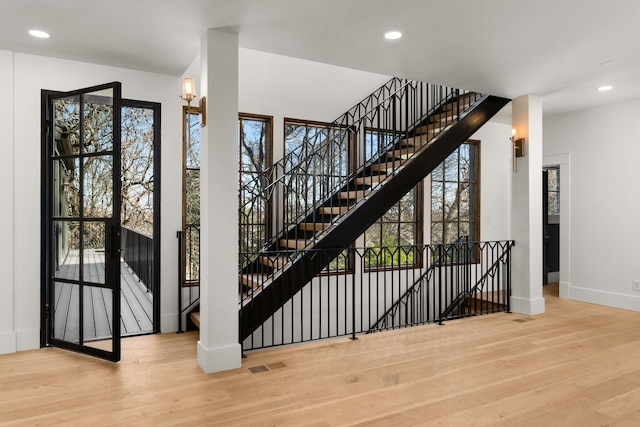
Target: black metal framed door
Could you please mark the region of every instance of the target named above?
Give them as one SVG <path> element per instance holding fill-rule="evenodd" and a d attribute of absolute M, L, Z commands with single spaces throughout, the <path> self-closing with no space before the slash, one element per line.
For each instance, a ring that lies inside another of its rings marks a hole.
<path fill-rule="evenodd" d="M 548 173 L 545 169 L 542 175 L 542 185 L 543 201 L 542 205 L 543 229 L 543 285 L 547 285 L 549 283 L 548 279 L 549 273 L 549 265 L 548 261 L 549 255 L 549 242 L 550 238 L 549 233 L 549 220 L 548 205 L 549 207 L 548 198 Z"/>
<path fill-rule="evenodd" d="M 68 349 L 112 361 L 120 360 L 121 323 L 120 318 L 120 270 L 121 198 L 120 194 L 121 112 L 121 84 L 115 82 L 69 92 L 43 92 L 43 221 L 42 225 L 43 275 L 43 317 L 44 344 Z"/>

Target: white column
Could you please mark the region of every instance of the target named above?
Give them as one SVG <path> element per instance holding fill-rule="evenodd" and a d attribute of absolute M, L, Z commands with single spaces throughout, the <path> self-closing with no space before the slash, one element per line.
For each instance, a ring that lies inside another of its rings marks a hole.
<path fill-rule="evenodd" d="M 511 307 L 512 311 L 530 315 L 543 313 L 545 309 L 542 287 L 543 250 L 542 235 L 542 170 L 543 166 L 542 129 L 542 100 L 539 96 L 526 95 L 512 100 L 512 127 L 516 129 L 518 138 L 525 138 L 524 157 L 517 158 L 517 172 L 512 172 L 511 209 L 511 235 L 517 245 L 513 248 L 512 264 L 512 288 Z"/>
<path fill-rule="evenodd" d="M 0 159 L 0 198 L 4 206 L 0 211 L 0 234 L 3 242 L 0 246 L 0 270 L 4 276 L 0 283 L 0 354 L 16 352 L 17 348 L 17 341 L 15 329 L 14 306 L 15 279 L 14 274 L 14 210 L 15 206 L 14 187 L 14 146 L 15 142 L 14 133 L 14 75 L 13 52 L 5 51 L 0 51 L 0 129 L 2 133 L 2 155 Z M 34 117 L 34 122 L 40 121 L 38 117 Z M 37 263 L 37 251 L 35 258 Z"/>
<path fill-rule="evenodd" d="M 241 367 L 241 346 L 238 342 L 238 147 L 238 35 L 228 32 L 209 29 L 203 37 L 201 47 L 201 95 L 207 96 L 207 126 L 201 129 L 201 294 L 200 305 L 201 321 L 197 355 L 199 366 L 208 373 Z"/>

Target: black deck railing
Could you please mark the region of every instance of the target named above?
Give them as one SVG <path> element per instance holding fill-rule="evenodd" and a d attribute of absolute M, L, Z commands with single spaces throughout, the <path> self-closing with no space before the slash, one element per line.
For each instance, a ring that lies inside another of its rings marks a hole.
<path fill-rule="evenodd" d="M 154 264 L 154 249 L 153 238 L 128 228 L 122 226 L 122 249 L 121 253 L 123 259 L 128 265 L 138 278 L 145 286 L 148 292 L 153 292 L 154 274 L 153 268 Z"/>
<path fill-rule="evenodd" d="M 314 251 L 313 257 L 325 257 L 329 267 L 305 286 L 247 338 L 242 343 L 244 350 L 248 350 L 349 335 L 353 338 L 358 334 L 445 321 L 457 318 L 509 310 L 511 289 L 511 251 L 513 241 L 467 242 L 445 245 L 422 245 L 380 248 L 351 248 L 341 251 L 332 250 Z M 301 252 L 291 251 L 285 256 L 277 254 L 280 263 L 286 264 L 301 256 Z M 243 294 L 260 292 L 259 286 L 251 289 L 245 286 Z"/>

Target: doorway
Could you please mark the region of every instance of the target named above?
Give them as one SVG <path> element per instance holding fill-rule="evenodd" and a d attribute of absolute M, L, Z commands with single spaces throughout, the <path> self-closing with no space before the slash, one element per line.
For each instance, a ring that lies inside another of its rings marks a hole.
<path fill-rule="evenodd" d="M 543 170 L 543 181 L 542 185 L 543 191 L 543 286 L 552 283 L 558 283 L 560 280 L 560 167 L 545 167 Z"/>
<path fill-rule="evenodd" d="M 160 108 L 159 104 L 120 99 L 121 85 L 117 82 L 70 92 L 42 91 L 43 118 L 42 151 L 42 292 L 41 345 L 60 347 L 113 361 L 120 360 L 120 338 L 124 336 L 157 332 L 159 328 L 159 226 Z"/>

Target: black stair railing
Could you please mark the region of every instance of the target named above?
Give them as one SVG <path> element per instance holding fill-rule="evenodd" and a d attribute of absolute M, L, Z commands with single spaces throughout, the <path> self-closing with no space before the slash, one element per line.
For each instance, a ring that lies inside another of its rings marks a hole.
<path fill-rule="evenodd" d="M 331 250 L 310 250 L 313 257 L 320 258 L 329 266 L 324 273 L 313 278 L 254 331 L 242 340 L 243 349 L 248 350 L 343 336 L 355 338 L 361 334 L 435 323 L 455 318 L 509 311 L 509 297 L 511 293 L 511 264 L 510 254 L 513 241 L 493 241 L 465 243 L 450 245 L 413 245 L 397 247 L 368 248 L 352 247 L 337 254 Z M 473 297 L 482 302 L 442 317 L 457 296 L 466 291 L 469 297 Z M 458 259 L 456 263 L 442 262 L 445 252 Z"/>
<path fill-rule="evenodd" d="M 371 327 L 369 332 L 373 332 L 431 323 L 438 323 L 455 318 L 472 316 L 500 311 L 510 311 L 511 279 L 511 267 L 510 256 L 514 241 L 496 241 L 492 242 L 464 242 L 449 244 L 428 246 L 426 250 L 429 266 L 425 271 Z"/>
<path fill-rule="evenodd" d="M 443 311 L 440 315 L 440 321 L 454 317 L 461 317 L 475 313 L 480 313 L 491 310 L 497 306 L 504 306 L 506 311 L 510 311 L 510 304 L 507 296 L 511 294 L 497 292 L 492 284 L 501 282 L 501 274 L 509 275 L 505 268 L 510 268 L 510 259 L 511 249 L 514 245 L 514 241 L 496 242 L 489 243 L 483 248 L 482 252 L 489 266 L 480 276 L 473 287 L 459 289 L 459 293 Z M 477 249 L 467 244 L 460 244 L 456 250 L 474 251 Z M 493 261 L 493 263 L 489 263 L 489 259 Z M 510 290 L 510 281 L 508 288 Z"/>
<path fill-rule="evenodd" d="M 371 108 L 353 123 L 347 121 L 336 121 L 317 137 L 322 141 L 301 151 L 296 165 L 287 164 L 293 157 L 288 157 L 269 173 L 275 180 L 254 191 L 272 203 L 276 210 L 286 212 L 279 232 L 258 251 L 247 250 L 250 246 L 259 247 L 255 238 L 250 244 L 240 241 L 240 289 L 242 293 L 240 309 L 240 337 L 241 341 L 284 304 L 387 210 L 505 105 L 509 100 L 424 83 L 407 81 L 376 106 Z M 241 200 L 241 216 L 261 203 Z M 320 258 L 311 249 L 325 251 Z M 338 153 L 351 153 L 350 158 Z"/>

